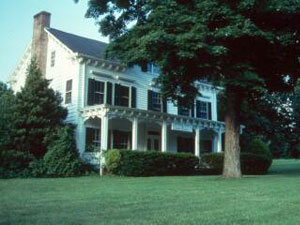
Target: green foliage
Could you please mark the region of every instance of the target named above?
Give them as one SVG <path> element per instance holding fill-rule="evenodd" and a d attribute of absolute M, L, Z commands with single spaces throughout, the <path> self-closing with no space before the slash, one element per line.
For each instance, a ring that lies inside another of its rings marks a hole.
<path fill-rule="evenodd" d="M 54 141 L 50 145 L 44 157 L 44 163 L 47 168 L 47 176 L 53 176 L 58 177 L 75 176 L 80 175 L 84 173 L 86 169 L 86 165 L 83 163 L 79 157 L 75 142 L 73 128 L 69 126 L 64 127 L 60 128 L 54 133 Z"/>
<path fill-rule="evenodd" d="M 3 178 L 21 177 L 26 176 L 27 171 L 26 171 L 30 163 L 30 162 L 34 160 L 33 156 L 25 152 L 21 152 L 13 150 L 0 150 L 0 177 Z"/>
<path fill-rule="evenodd" d="M 30 162 L 28 168 L 28 173 L 30 177 L 47 177 L 47 166 L 44 161 L 43 159 L 37 159 Z"/>
<path fill-rule="evenodd" d="M 209 168 L 213 168 L 221 172 L 223 168 L 224 160 L 224 153 L 206 153 L 201 156 L 201 161 L 205 163 Z"/>
<path fill-rule="evenodd" d="M 242 152 L 240 157 L 241 161 L 241 169 L 243 174 L 248 175 L 262 175 L 267 173 L 272 163 L 272 158 L 269 157 L 269 154 L 262 154 L 262 151 L 254 150 L 258 152 L 256 153 Z M 202 172 L 206 174 L 221 174 L 222 172 L 223 165 L 224 159 L 224 153 L 207 153 L 202 156 L 201 159 L 208 167 L 208 170 L 206 167 L 199 171 Z"/>
<path fill-rule="evenodd" d="M 121 159 L 121 155 L 119 150 L 110 150 L 106 153 L 105 158 L 105 164 L 108 171 L 113 174 L 117 174 L 120 168 Z"/>
<path fill-rule="evenodd" d="M 268 158 L 272 159 L 272 155 L 267 144 L 262 140 L 259 138 L 255 138 L 249 141 L 249 142 L 242 145 L 241 146 L 241 152 L 243 153 L 247 153 L 257 155 L 263 155 L 267 157 Z"/>
<path fill-rule="evenodd" d="M 63 122 L 67 114 L 67 110 L 60 105 L 62 100 L 59 94 L 49 87 L 49 81 L 43 78 L 43 76 L 37 65 L 36 61 L 33 59 L 27 70 L 27 76 L 25 85 L 20 92 L 16 94 L 16 105 L 14 114 L 13 133 L 13 142 L 14 148 L 18 151 L 28 151 L 36 157 L 39 158 L 43 157 L 46 151 L 48 143 L 45 142 L 45 137 L 47 133 L 51 133 L 57 127 L 62 126 Z"/>
<path fill-rule="evenodd" d="M 170 153 L 163 153 L 155 151 L 141 151 L 119 150 L 113 150 L 107 152 L 106 159 L 110 159 L 106 163 L 108 171 L 115 174 L 125 176 L 159 176 L 182 175 L 190 175 L 195 173 L 195 168 L 199 162 L 198 158 L 191 154 L 183 153 L 178 153 L 174 154 Z M 112 170 L 108 169 L 112 167 Z"/>
<path fill-rule="evenodd" d="M 0 82 L 0 151 L 4 149 L 5 148 L 10 148 L 9 144 L 11 143 L 11 127 L 14 121 L 12 116 L 15 109 L 15 97 L 12 90 L 9 89 L 5 83 Z"/>
<path fill-rule="evenodd" d="M 300 158 L 300 144 L 296 145 L 293 149 L 292 147 L 291 156 L 291 157 L 296 158 Z"/>
<path fill-rule="evenodd" d="M 243 174 L 256 175 L 262 175 L 267 173 L 272 163 L 272 159 L 265 155 L 248 153 L 241 153 L 241 169 Z"/>

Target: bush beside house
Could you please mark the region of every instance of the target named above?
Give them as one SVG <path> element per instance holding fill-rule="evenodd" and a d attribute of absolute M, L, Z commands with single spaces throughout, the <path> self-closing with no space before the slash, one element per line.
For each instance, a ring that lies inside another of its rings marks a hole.
<path fill-rule="evenodd" d="M 43 78 L 42 74 L 35 60 L 33 59 L 27 70 L 27 75 L 25 85 L 15 96 L 12 91 L 8 89 L 6 85 L 0 83 L 0 118 L 0 177 L 4 178 L 17 177 L 28 177 L 32 176 L 36 177 L 55 176 L 73 176 L 83 174 L 87 168 L 80 158 L 77 151 L 74 136 L 73 128 L 67 125 L 63 122 L 67 115 L 67 110 L 61 106 L 62 99 L 60 94 L 49 88 L 49 81 Z"/>
<path fill-rule="evenodd" d="M 128 176 L 163 176 L 186 175 L 191 175 L 195 174 L 195 169 L 199 162 L 198 158 L 192 154 L 184 153 L 165 153 L 154 151 L 142 151 L 120 150 L 109 150 L 106 154 L 105 158 L 106 160 L 106 167 L 109 173 L 117 175 Z"/>
<path fill-rule="evenodd" d="M 241 169 L 243 174 L 250 175 L 259 175 L 266 174 L 272 163 L 272 155 L 268 147 L 262 140 L 258 139 L 254 139 L 248 144 L 246 148 L 241 149 Z M 210 154 L 205 154 L 201 157 L 201 161 L 208 167 L 202 169 L 201 172 L 208 174 L 221 174 L 223 169 L 224 153 L 208 153 Z"/>

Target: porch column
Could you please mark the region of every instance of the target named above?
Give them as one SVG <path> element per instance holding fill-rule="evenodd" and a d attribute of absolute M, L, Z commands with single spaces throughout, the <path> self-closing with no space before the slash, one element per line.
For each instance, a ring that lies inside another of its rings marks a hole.
<path fill-rule="evenodd" d="M 101 150 L 108 150 L 108 122 L 109 120 L 107 116 L 103 116 L 101 119 Z"/>
<path fill-rule="evenodd" d="M 132 122 L 132 150 L 138 150 L 138 118 L 134 118 Z"/>
<path fill-rule="evenodd" d="M 167 152 L 168 146 L 168 138 L 167 123 L 166 121 L 163 121 L 162 125 L 161 140 L 161 148 L 162 152 Z"/>
<path fill-rule="evenodd" d="M 222 132 L 220 131 L 218 131 L 217 144 L 217 152 L 222 152 Z"/>
<path fill-rule="evenodd" d="M 85 138 L 86 140 L 86 130 L 84 122 L 82 118 L 79 118 L 78 123 L 76 130 L 76 139 L 78 150 L 79 148 L 79 153 L 82 154 L 85 152 L 86 148 L 85 143 L 86 143 Z"/>
<path fill-rule="evenodd" d="M 200 157 L 200 129 L 198 126 L 195 131 L 195 155 L 198 157 Z"/>

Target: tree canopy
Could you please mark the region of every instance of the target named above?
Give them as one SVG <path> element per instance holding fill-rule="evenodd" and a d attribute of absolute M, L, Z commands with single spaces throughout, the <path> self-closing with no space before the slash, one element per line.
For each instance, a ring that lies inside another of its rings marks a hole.
<path fill-rule="evenodd" d="M 183 95 L 190 102 L 198 93 L 196 82 L 203 80 L 207 80 L 215 84 L 224 86 L 226 99 L 226 128 L 224 177 L 240 177 L 239 150 L 239 133 L 241 121 L 242 106 L 245 101 L 254 108 L 258 96 L 268 91 L 273 92 L 284 92 L 293 90 L 299 76 L 299 33 L 300 5 L 298 0 L 167 0 L 163 1 L 155 0 L 90 0 L 86 16 L 97 19 L 102 34 L 109 36 L 111 41 L 107 51 L 107 57 L 117 57 L 128 65 L 139 64 L 143 68 L 149 62 L 155 62 L 160 68 L 161 72 L 159 81 L 162 86 L 162 93 L 172 99 L 177 99 L 177 95 Z"/>

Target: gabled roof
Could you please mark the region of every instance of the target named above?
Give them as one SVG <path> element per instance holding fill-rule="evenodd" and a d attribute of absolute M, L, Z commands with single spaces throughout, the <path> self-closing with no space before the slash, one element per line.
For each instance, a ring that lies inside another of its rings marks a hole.
<path fill-rule="evenodd" d="M 61 42 L 65 45 L 72 51 L 76 53 L 84 55 L 103 59 L 104 57 L 105 51 L 107 44 L 103 42 L 87 38 L 72 34 L 61 31 L 56 29 L 50 28 L 46 28 L 48 32 L 52 34 L 54 36 Z"/>

